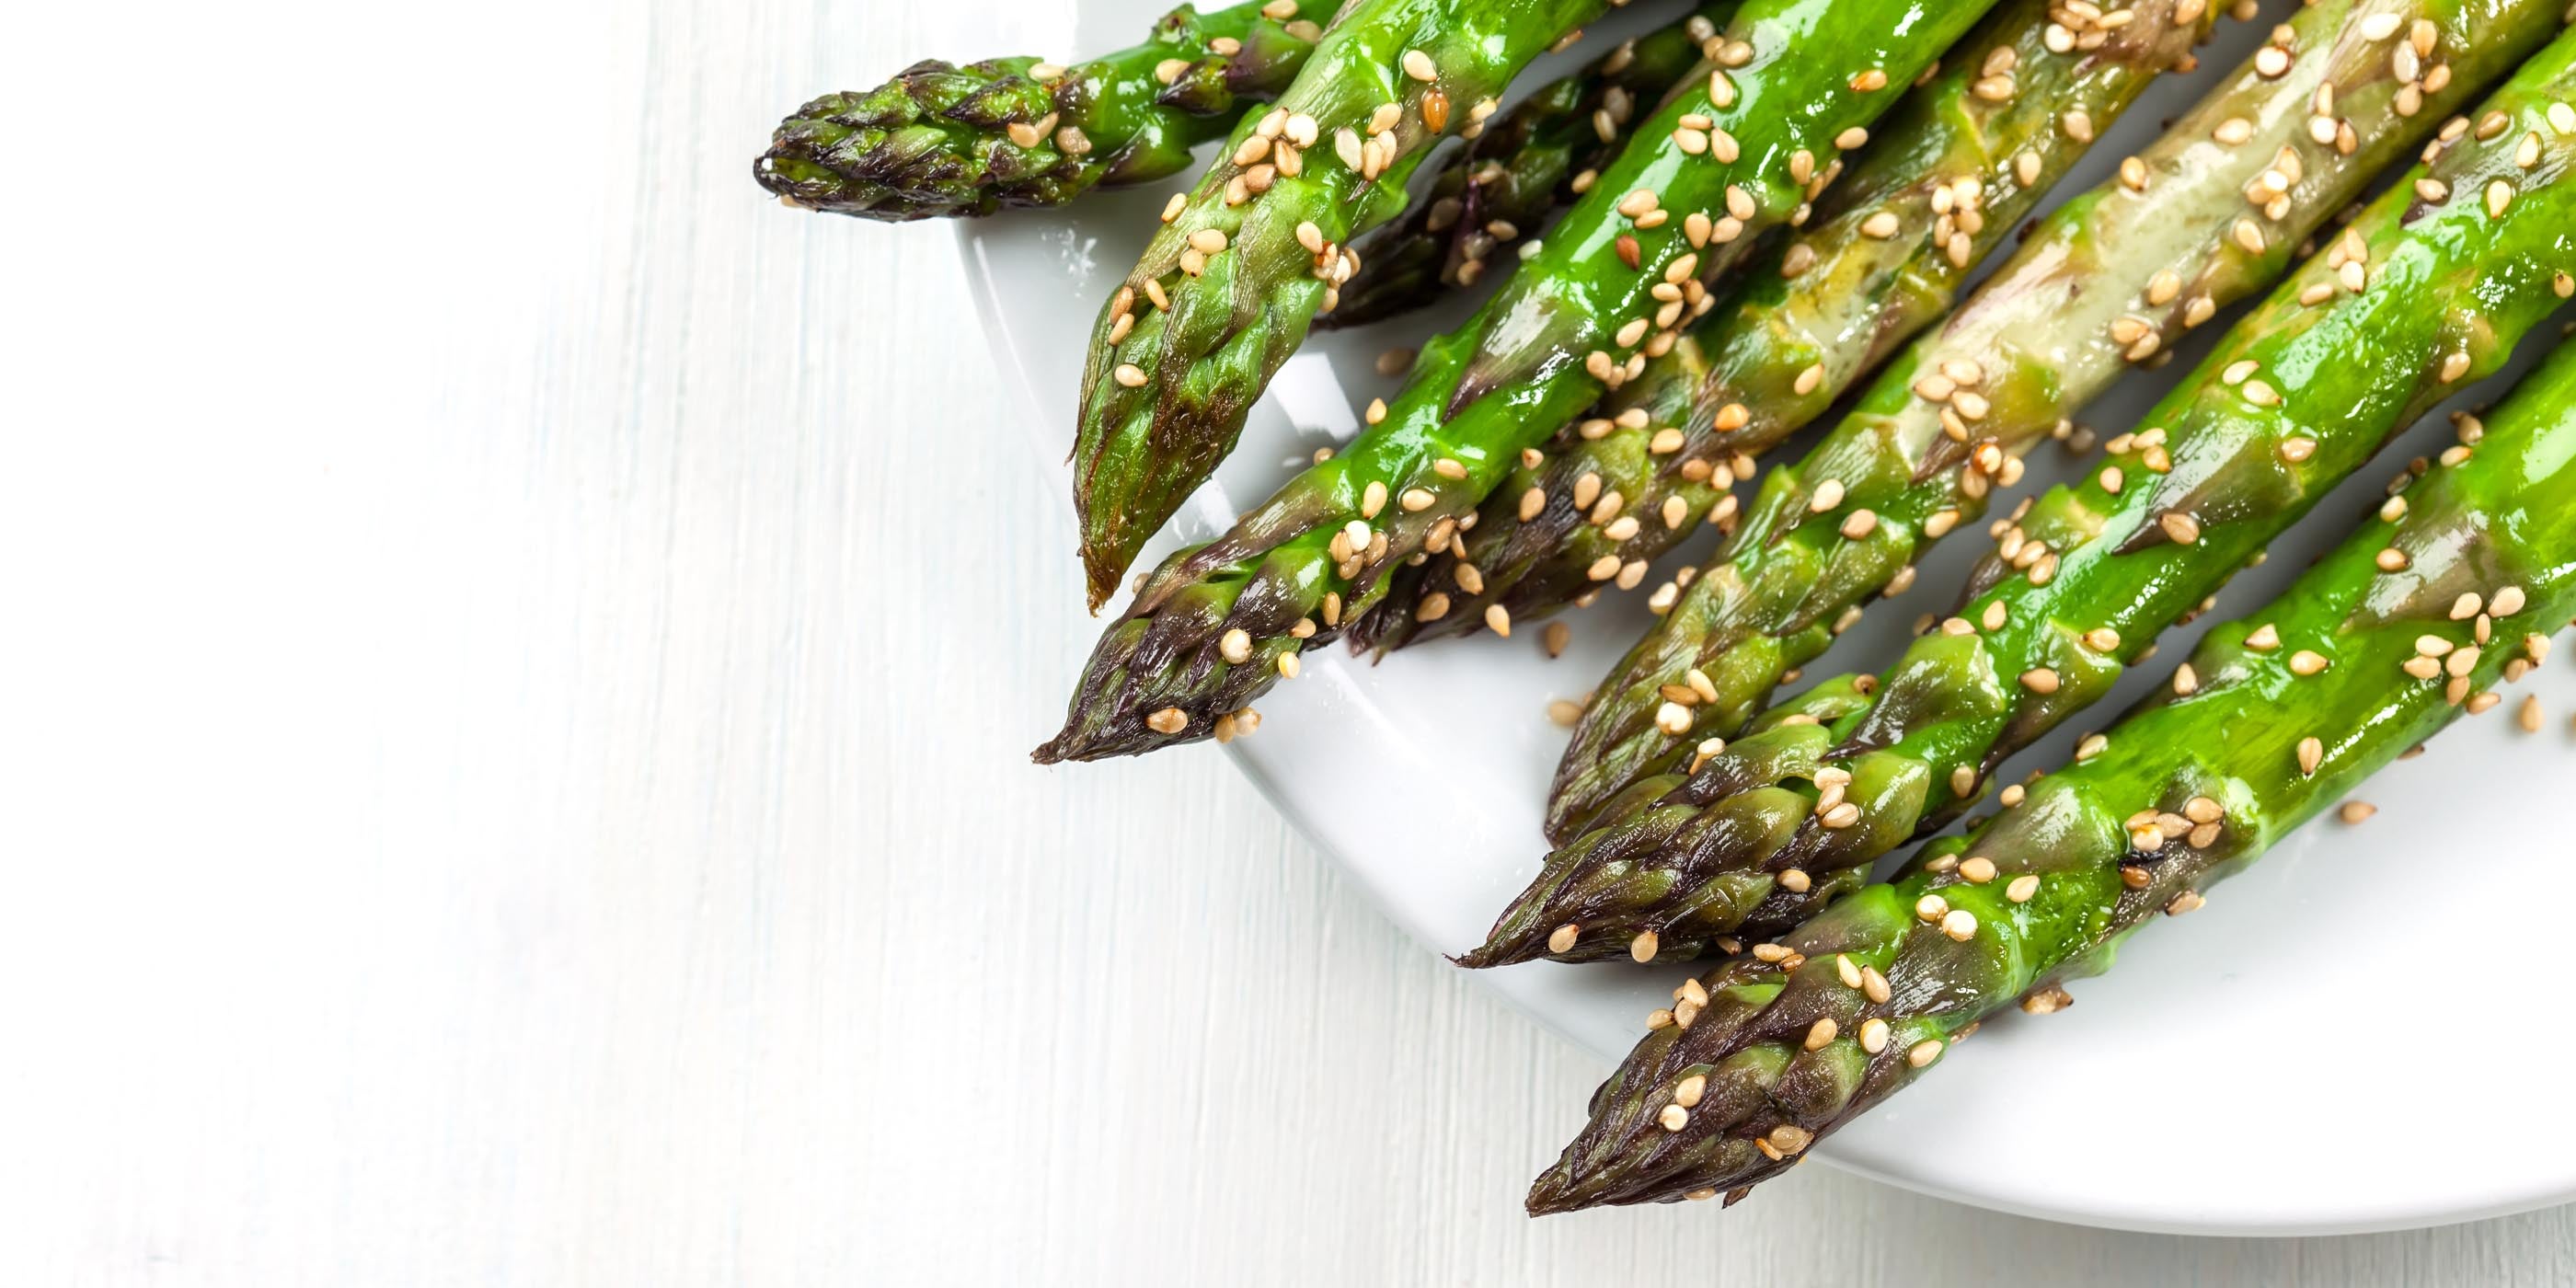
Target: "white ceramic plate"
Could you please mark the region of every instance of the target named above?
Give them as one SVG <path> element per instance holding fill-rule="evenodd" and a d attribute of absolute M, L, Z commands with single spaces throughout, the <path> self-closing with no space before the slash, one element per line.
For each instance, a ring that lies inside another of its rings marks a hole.
<path fill-rule="evenodd" d="M 2563 944 L 2515 914 L 2576 855 L 2556 794 L 2576 780 L 2576 674 L 2563 662 L 2525 684 L 2556 714 L 2540 735 L 2519 732 L 2507 707 L 2450 731 L 2428 756 L 2392 767 L 2369 786 L 2380 815 L 2360 827 L 2321 819 L 2216 893 L 2204 911 L 2141 934 L 2112 975 L 2072 987 L 2079 1005 L 2043 1019 L 2008 1012 L 1925 1079 L 1817 1149 L 1831 1163 L 1920 1191 L 2004 1210 L 2096 1225 L 2177 1232 L 2307 1234 L 2407 1227 L 2495 1215 L 2576 1198 L 2576 1101 L 2547 1081 L 2576 1055 L 2576 1032 L 2509 995 L 2544 996 L 2560 976 Z M 1445 954 L 1469 947 L 1538 868 L 1540 804 L 1563 739 L 1543 707 L 1588 690 L 1647 621 L 1639 591 L 1573 615 L 1576 645 L 1547 662 L 1531 631 L 1423 646 L 1373 668 L 1334 648 L 1310 653 L 1303 677 L 1263 698 L 1264 727 L 1232 754 L 1275 805 L 1354 875 L 1413 936 Z M 964 226 L 960 243 L 1006 378 L 1027 391 L 1036 458 L 1055 466 L 1070 441 L 1082 352 L 1096 307 L 1141 247 L 1175 181 L 1158 189 L 1091 196 L 1068 213 L 1016 214 Z M 1232 458 L 1138 565 L 1217 533 L 1322 446 L 1355 434 L 1360 406 L 1397 386 L 1372 369 L 1376 353 L 1464 318 L 1468 300 L 1356 334 L 1320 335 L 1282 369 Z M 1685 969 L 1535 964 L 1477 976 L 1541 1021 L 1611 1059 L 1625 1052 Z M 2248 50 L 2289 5 L 2275 0 L 2257 24 L 2227 24 L 2199 74 L 2157 86 L 2060 194 L 2097 182 Z M 1884 666 L 1915 615 L 1943 606 L 1981 542 L 1963 536 L 1928 561 L 1916 591 L 1866 618 L 1810 675 Z M 2223 595 L 2217 620 L 2260 604 L 2371 506 L 2390 469 L 2372 468 Z M 1057 54 L 1132 44 L 1165 0 L 1077 0 L 1070 28 L 1002 42 Z M 2085 418 L 2116 433 L 2188 366 L 2133 377 Z M 1579 1104 L 1554 1121 L 1494 1125 L 1527 1136 L 1533 1173 L 1579 1123 Z M 2076 463 L 2053 447 L 2033 455 L 2030 488 L 2060 481 Z M 2067 758 L 2073 727 L 2021 756 L 2007 775 Z M 2400 462 L 2447 432 L 2437 415 L 2389 455 Z M 2166 671 L 2151 664 L 2101 712 L 2104 720 Z M 1069 524 L 1037 535 L 1064 543 L 1066 577 L 1079 577 Z M 2196 630 L 2169 635 L 2164 656 L 2178 659 Z M 1625 13 L 1623 26 L 1668 15 Z"/>

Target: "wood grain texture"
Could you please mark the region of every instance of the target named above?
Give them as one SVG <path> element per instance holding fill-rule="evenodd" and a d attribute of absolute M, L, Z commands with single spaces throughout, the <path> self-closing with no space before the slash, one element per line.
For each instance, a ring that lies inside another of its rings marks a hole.
<path fill-rule="evenodd" d="M 17 1040 L 0 1097 L 0 1279 L 20 1284 L 239 1285 L 1048 1283 L 1727 1284 L 2550 1284 L 2576 1279 L 2576 1223 L 2567 1209 L 2428 1233 L 2298 1242 L 2116 1235 L 1989 1214 L 1811 1167 L 1724 1217 L 1707 1206 L 1524 1221 L 1516 1200 L 1603 1071 L 1398 935 L 1210 751 L 1045 772 L 1026 763 L 1091 639 L 1051 463 L 1022 461 L 946 232 L 801 217 L 760 200 L 746 162 L 776 114 L 817 89 L 868 82 L 919 55 L 1051 50 L 1060 16 L 1019 0 L 572 0 L 357 18 L 416 100 L 427 150 L 403 200 L 322 220 L 250 201 L 358 136 L 296 115 L 299 46 L 210 22 L 160 56 L 168 71 L 226 65 L 226 104 L 279 129 L 205 177 L 246 204 L 210 215 L 226 254 L 110 256 L 151 212 L 63 214 L 45 232 L 76 252 L 31 270 L 47 327 L 11 323 L 23 420 L 65 432 L 12 436 L 0 536 L 17 553 L 1 767 L 22 792 L 0 844 L 26 865 L 0 950 Z M 101 354 L 94 271 L 167 303 L 158 379 Z"/>

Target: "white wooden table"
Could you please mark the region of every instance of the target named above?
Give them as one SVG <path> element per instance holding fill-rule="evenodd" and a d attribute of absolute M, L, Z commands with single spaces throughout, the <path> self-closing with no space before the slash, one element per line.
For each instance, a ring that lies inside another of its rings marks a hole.
<path fill-rule="evenodd" d="M 2419 1234 L 2307 1241 L 2211 1241 L 2103 1233 L 1993 1215 L 1810 1167 L 1727 1216 L 1702 1207 L 1524 1221 L 1516 1200 L 1602 1071 L 1394 932 L 1209 751 L 1048 773 L 1026 763 L 1090 640 L 1049 463 L 1027 461 L 972 319 L 948 232 L 802 217 L 759 199 L 746 165 L 775 116 L 813 90 L 869 82 L 918 55 L 1053 50 L 1062 17 L 1013 0 L 472 1 L 390 13 L 301 4 L 254 14 L 172 6 L 34 17 L 0 113 L 58 199 L 15 210 L 0 527 L 12 620 L 0 647 L 0 846 L 12 872 L 0 947 L 10 1041 L 0 1119 L 0 1282 L 123 1285 L 1176 1283 L 1987 1283 L 2544 1284 L 2576 1278 L 2576 1222 L 2566 1210 Z"/>

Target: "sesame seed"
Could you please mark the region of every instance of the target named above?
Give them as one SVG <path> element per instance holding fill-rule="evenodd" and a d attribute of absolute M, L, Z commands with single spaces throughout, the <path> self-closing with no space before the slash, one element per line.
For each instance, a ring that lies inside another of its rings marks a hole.
<path fill-rule="evenodd" d="M 1282 679 L 1294 680 L 1299 677 L 1302 667 L 1301 659 L 1296 652 L 1284 652 L 1277 657 L 1276 668 Z"/>
<path fill-rule="evenodd" d="M 2199 524 L 2192 516 L 2179 511 L 2168 511 L 2159 516 L 2158 523 L 2167 538 L 2180 545 L 2192 545 L 2198 541 L 2201 531 Z"/>
<path fill-rule="evenodd" d="M 1872 1055 L 1880 1053 L 1886 1048 L 1890 1035 L 1890 1026 L 1885 1019 L 1872 1017 L 1862 1023 L 1859 1033 L 1859 1041 L 1864 1051 Z"/>
<path fill-rule="evenodd" d="M 1945 899 L 1936 893 L 1927 893 L 1919 898 L 1914 905 L 1914 912 L 1919 920 L 1929 923 L 1939 922 L 1949 911 L 1949 907 Z"/>
<path fill-rule="evenodd" d="M 1138 367 L 1132 364 L 1121 364 L 1115 370 L 1113 374 L 1117 383 L 1125 387 L 1134 388 L 1144 386 L 1148 381 L 1146 374 Z"/>
<path fill-rule="evenodd" d="M 1176 707 L 1167 707 L 1153 713 L 1146 718 L 1146 724 L 1152 731 L 1169 736 L 1180 733 L 1188 726 L 1188 715 Z"/>
<path fill-rule="evenodd" d="M 2526 607 L 2526 594 L 2519 585 L 2509 585 L 2496 591 L 2490 605 L 2490 610 L 2495 616 L 2506 617 L 2520 613 Z"/>
<path fill-rule="evenodd" d="M 2326 670 L 2329 662 L 2321 655 L 2311 650 L 2300 650 L 2292 655 L 2289 665 L 2293 673 L 2302 676 L 2312 676 Z"/>
<path fill-rule="evenodd" d="M 2297 746 L 2297 756 L 2302 776 L 2313 776 L 2322 761 L 2323 746 L 2320 740 L 2312 736 L 2301 738 Z"/>
<path fill-rule="evenodd" d="M 1804 1050 L 1811 1052 L 1819 1050 L 1833 1041 L 1838 1034 L 1838 1024 L 1832 1017 L 1824 1017 L 1819 1019 L 1811 1026 L 1802 1043 Z"/>
<path fill-rule="evenodd" d="M 1892 997 L 1892 989 L 1883 975 L 1874 967 L 1864 966 L 1862 970 L 1862 990 L 1866 998 L 1873 1003 L 1884 1004 Z"/>
<path fill-rule="evenodd" d="M 1679 1132 L 1685 1128 L 1689 1120 L 1689 1112 L 1676 1103 L 1665 1107 L 1660 1113 L 1657 1120 L 1662 1127 L 1669 1132 Z"/>
<path fill-rule="evenodd" d="M 1921 1068 L 1927 1066 L 1939 1057 L 1944 1049 L 1944 1043 L 1938 1039 L 1928 1039 L 1909 1048 L 1906 1058 L 1909 1065 L 1916 1068 Z"/>

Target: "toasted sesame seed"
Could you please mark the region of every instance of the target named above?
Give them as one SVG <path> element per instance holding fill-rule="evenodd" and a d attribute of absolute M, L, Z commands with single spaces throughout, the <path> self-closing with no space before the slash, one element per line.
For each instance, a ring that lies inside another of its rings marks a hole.
<path fill-rule="evenodd" d="M 1938 1039 L 1928 1039 L 1912 1046 L 1907 1052 L 1907 1063 L 1913 1067 L 1920 1068 L 1929 1065 L 1943 1053 L 1945 1043 Z"/>
<path fill-rule="evenodd" d="M 1152 731 L 1169 736 L 1180 733 L 1188 726 L 1188 715 L 1177 707 L 1166 707 L 1149 715 L 1145 722 Z"/>
<path fill-rule="evenodd" d="M 1865 1052 L 1874 1055 L 1884 1051 L 1888 1043 L 1891 1031 L 1888 1022 L 1882 1018 L 1872 1017 L 1863 1021 L 1859 1031 L 1859 1042 Z"/>
<path fill-rule="evenodd" d="M 2309 736 L 2301 739 L 2297 746 L 2297 759 L 2303 776 L 2313 776 L 2322 762 L 2323 744 L 2317 737 Z"/>
<path fill-rule="evenodd" d="M 1689 1112 L 1677 1104 L 1669 1104 L 1659 1113 L 1657 1121 L 1668 1132 L 1679 1132 L 1686 1127 L 1690 1117 Z"/>

